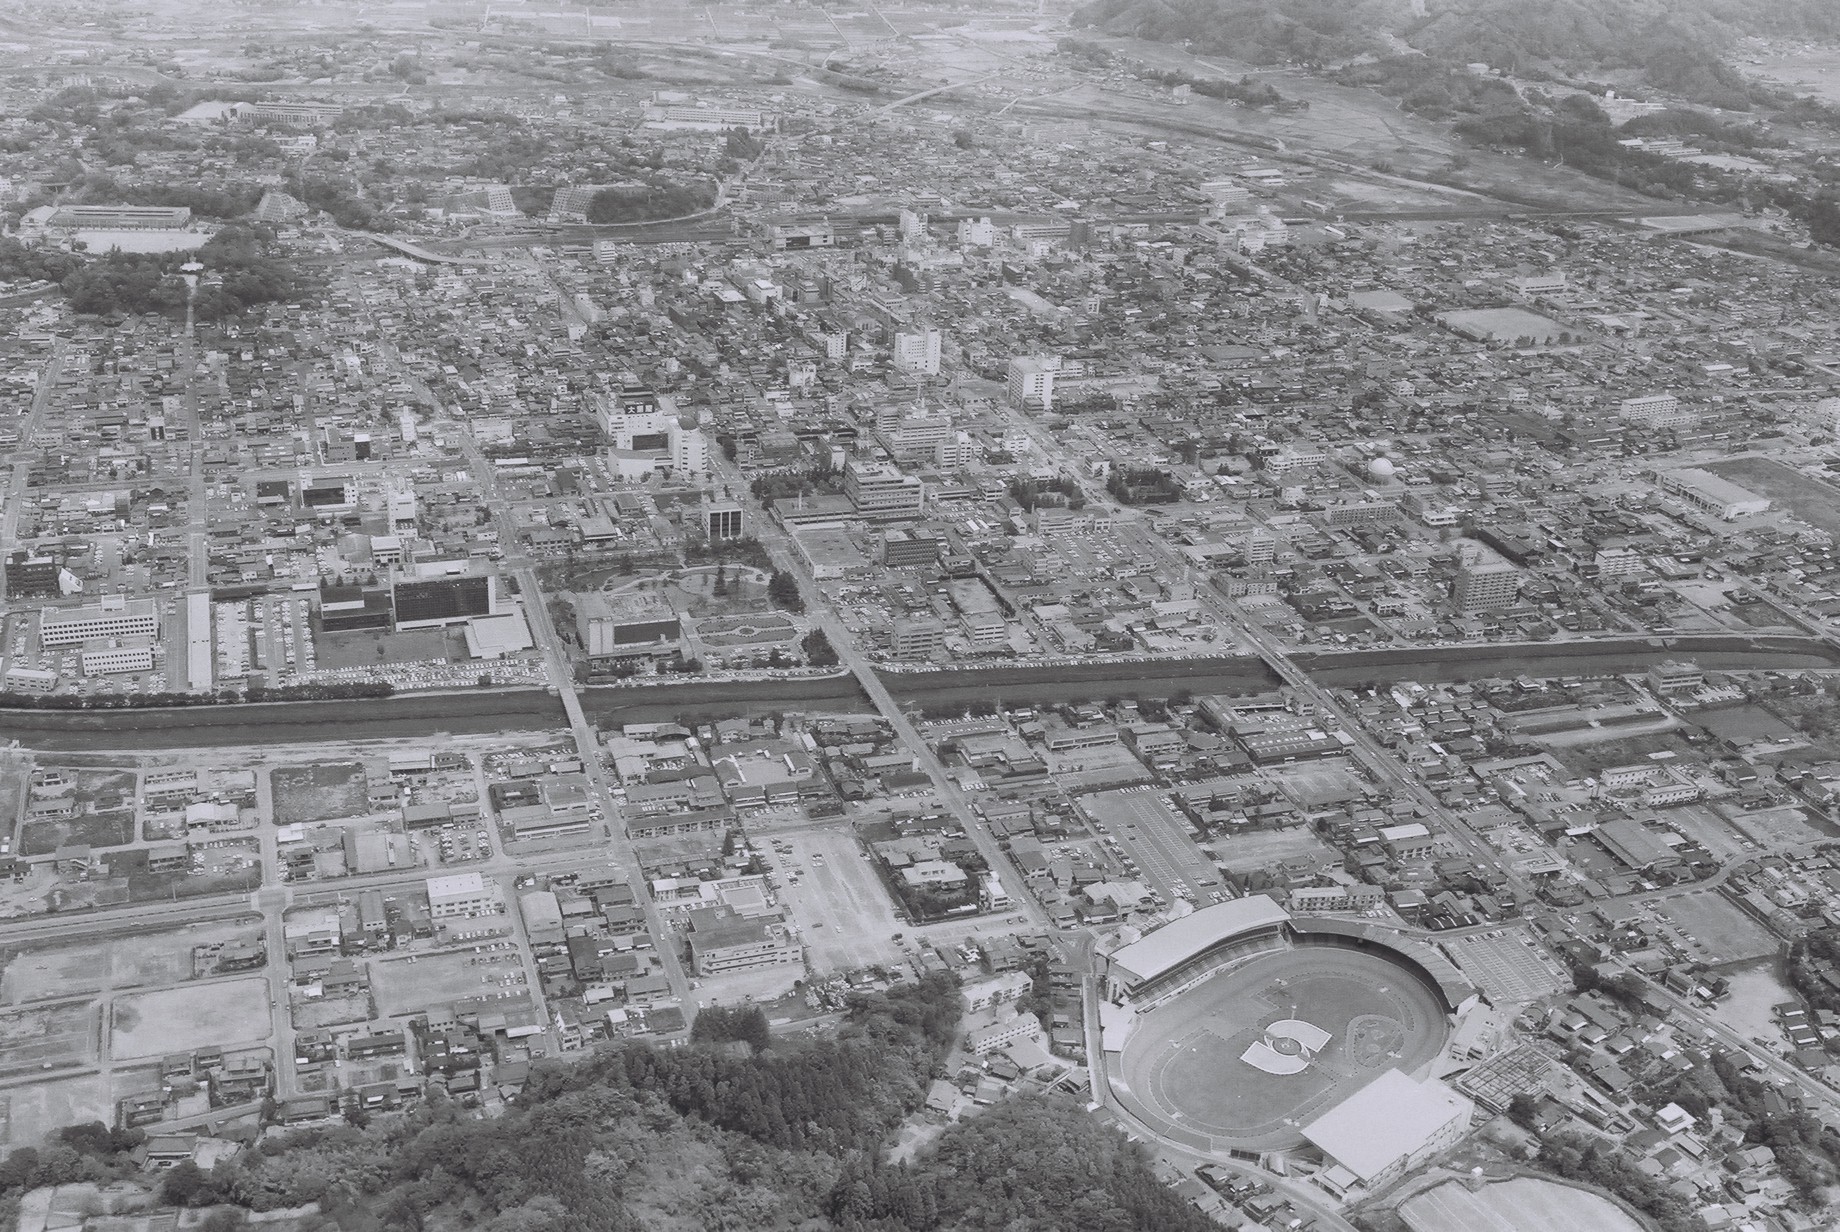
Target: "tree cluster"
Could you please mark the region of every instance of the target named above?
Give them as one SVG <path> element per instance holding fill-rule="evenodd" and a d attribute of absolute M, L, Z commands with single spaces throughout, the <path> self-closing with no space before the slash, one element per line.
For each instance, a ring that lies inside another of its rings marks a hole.
<path fill-rule="evenodd" d="M 689 183 L 661 182 L 638 188 L 605 188 L 590 200 L 586 213 L 586 220 L 593 225 L 649 221 L 677 217 L 708 209 L 716 200 L 715 186 L 706 180 Z"/>
<path fill-rule="evenodd" d="M 839 495 L 844 490 L 842 473 L 829 466 L 828 462 L 802 472 L 784 472 L 761 475 L 751 481 L 750 490 L 754 497 L 769 508 L 778 500 L 818 495 Z"/>
<path fill-rule="evenodd" d="M 1026 513 L 1041 507 L 1064 507 L 1076 511 L 1084 507 L 1086 499 L 1077 482 L 1063 475 L 1042 481 L 1028 476 L 1016 476 L 1008 484 L 1008 493 Z"/>
<path fill-rule="evenodd" d="M 1791 944 L 1787 964 L 1787 971 L 1791 984 L 1801 996 L 1818 1009 L 1830 1013 L 1840 1013 L 1840 930 L 1825 928 L 1814 931 Z"/>
<path fill-rule="evenodd" d="M 775 606 L 794 612 L 803 612 L 806 606 L 795 577 L 790 572 L 780 569 L 775 569 L 770 577 L 768 585 L 768 597 Z"/>
<path fill-rule="evenodd" d="M 1113 466 L 1107 480 L 1107 491 L 1121 503 L 1129 505 L 1174 503 L 1180 499 L 1182 492 L 1181 482 L 1172 473 L 1153 467 Z"/>
<path fill-rule="evenodd" d="M 808 664 L 815 667 L 835 666 L 841 661 L 838 653 L 825 632 L 821 629 L 813 629 L 801 639 L 800 647 Z"/>
<path fill-rule="evenodd" d="M 190 294 L 196 319 L 210 321 L 232 317 L 257 304 L 295 299 L 301 291 L 301 279 L 293 266 L 273 254 L 267 233 L 251 226 L 233 225 L 224 228 L 195 253 L 128 254 L 112 252 L 73 267 L 60 283 L 74 310 L 101 315 L 123 312 L 159 313 L 170 316 L 183 315 Z M 205 266 L 206 279 L 192 293 L 181 276 L 179 267 L 194 258 Z"/>

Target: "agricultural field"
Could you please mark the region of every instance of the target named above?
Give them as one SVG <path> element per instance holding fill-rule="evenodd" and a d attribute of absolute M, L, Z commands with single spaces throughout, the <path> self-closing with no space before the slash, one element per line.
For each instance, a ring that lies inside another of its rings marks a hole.
<path fill-rule="evenodd" d="M 105 812 L 81 813 L 68 817 L 27 822 L 22 825 L 20 835 L 20 850 L 22 855 L 30 856 L 50 854 L 67 845 L 85 845 L 95 848 L 116 847 L 132 842 L 135 837 L 135 817 L 132 809 L 116 809 Z"/>
<path fill-rule="evenodd" d="M 158 1085 L 157 1072 L 135 1070 L 132 1075 L 118 1069 L 113 1084 L 108 1076 L 94 1074 L 49 1081 L 34 1081 L 0 1091 L 0 1144 L 10 1149 L 37 1145 L 48 1135 L 65 1126 L 92 1121 L 113 1122 L 116 1099 Z"/>
<path fill-rule="evenodd" d="M 316 1029 L 366 1021 L 374 1015 L 370 993 L 361 991 L 337 996 L 308 999 L 296 997 L 291 1002 L 291 1021 L 298 1030 Z"/>
<path fill-rule="evenodd" d="M 51 1005 L 0 1012 L 0 1072 L 32 1071 L 91 1062 L 97 1055 L 97 1006 L 93 1000 L 77 999 Z"/>

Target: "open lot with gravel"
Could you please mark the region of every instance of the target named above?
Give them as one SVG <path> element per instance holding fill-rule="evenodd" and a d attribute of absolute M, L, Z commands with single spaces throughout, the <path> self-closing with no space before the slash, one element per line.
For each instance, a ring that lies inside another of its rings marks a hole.
<path fill-rule="evenodd" d="M 259 976 L 115 997 L 109 1026 L 113 1056 L 119 1059 L 151 1058 L 209 1043 L 227 1048 L 258 1042 L 270 1037 L 272 1024 L 267 981 Z"/>

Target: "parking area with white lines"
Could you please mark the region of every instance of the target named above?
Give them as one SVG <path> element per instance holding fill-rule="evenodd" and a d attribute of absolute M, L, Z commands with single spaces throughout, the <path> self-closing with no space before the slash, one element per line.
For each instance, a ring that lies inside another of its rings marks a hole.
<path fill-rule="evenodd" d="M 1115 850 L 1134 862 L 1143 881 L 1167 898 L 1188 897 L 1198 906 L 1208 905 L 1212 896 L 1224 888 L 1217 870 L 1191 838 L 1184 820 L 1156 788 L 1138 787 L 1084 796 L 1079 800 L 1082 809 L 1103 835 L 1117 841 Z"/>
<path fill-rule="evenodd" d="M 1443 939 L 1440 945 L 1462 971 L 1497 1004 L 1526 1004 L 1569 985 L 1569 978 L 1560 966 L 1523 927 L 1516 925 L 1479 934 Z"/>

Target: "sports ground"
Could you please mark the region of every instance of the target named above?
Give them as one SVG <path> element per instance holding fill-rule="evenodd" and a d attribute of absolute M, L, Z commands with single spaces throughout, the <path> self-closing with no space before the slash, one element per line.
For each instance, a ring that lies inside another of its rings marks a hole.
<path fill-rule="evenodd" d="M 1142 1118 L 1184 1140 L 1206 1139 L 1210 1149 L 1270 1150 L 1299 1144 L 1303 1126 L 1388 1068 L 1414 1073 L 1441 1053 L 1449 1030 L 1439 998 L 1405 967 L 1370 953 L 1320 946 L 1264 953 L 1228 969 L 1143 1016 L 1132 1031 L 1114 1071 L 1114 1089 Z M 1286 1020 L 1301 1020 L 1327 1032 L 1329 1039 L 1300 1073 L 1270 1073 L 1242 1059 L 1249 1047 L 1266 1037 L 1266 1028 Z"/>

